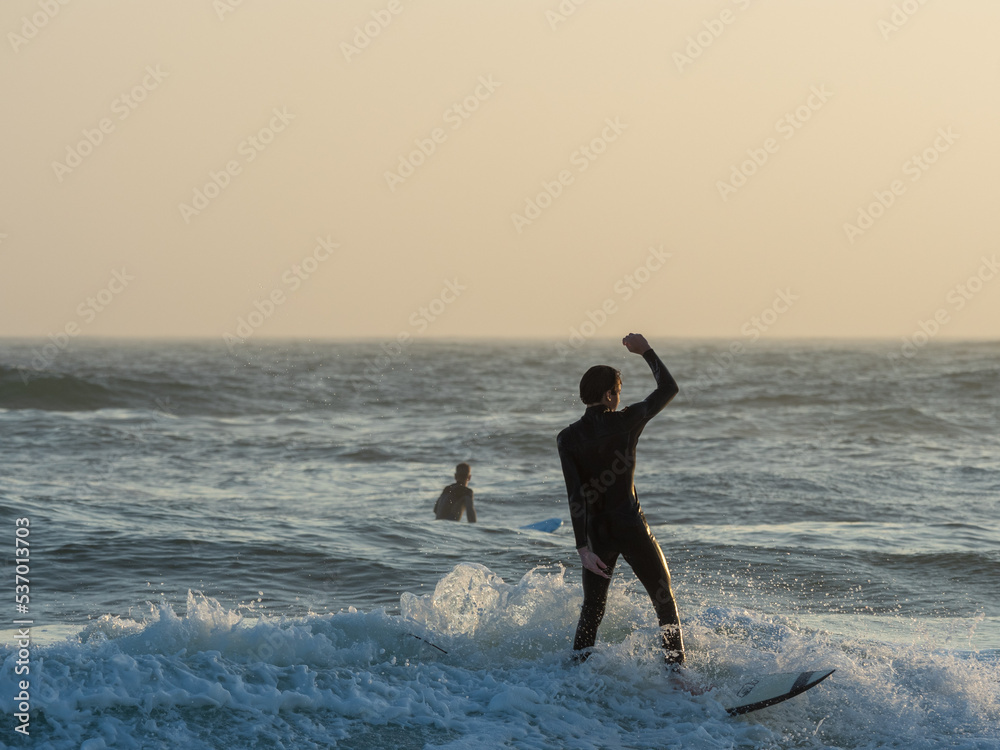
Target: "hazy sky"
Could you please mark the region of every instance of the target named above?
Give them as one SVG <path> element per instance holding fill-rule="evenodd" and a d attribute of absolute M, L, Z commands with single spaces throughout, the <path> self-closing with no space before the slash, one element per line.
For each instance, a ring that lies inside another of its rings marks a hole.
<path fill-rule="evenodd" d="M 270 337 L 523 336 L 611 336 L 638 329 L 650 336 L 789 337 L 999 337 L 1000 331 L 998 212 L 1000 153 L 1000 4 L 993 0 L 735 0 L 663 2 L 628 0 L 374 0 L 170 0 L 6 0 L 0 7 L 0 172 L 0 335 Z"/>

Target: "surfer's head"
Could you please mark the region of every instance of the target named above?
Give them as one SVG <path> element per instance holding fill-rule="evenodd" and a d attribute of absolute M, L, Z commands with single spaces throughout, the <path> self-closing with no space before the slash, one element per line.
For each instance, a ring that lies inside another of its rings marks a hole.
<path fill-rule="evenodd" d="M 456 482 L 465 485 L 467 484 L 471 477 L 471 466 L 467 463 L 463 462 L 456 465 L 455 476 Z"/>
<path fill-rule="evenodd" d="M 589 406 L 603 403 L 613 411 L 617 408 L 620 399 L 621 383 L 621 374 L 619 370 L 607 365 L 596 365 L 587 370 L 580 382 L 580 397 L 584 404 Z"/>

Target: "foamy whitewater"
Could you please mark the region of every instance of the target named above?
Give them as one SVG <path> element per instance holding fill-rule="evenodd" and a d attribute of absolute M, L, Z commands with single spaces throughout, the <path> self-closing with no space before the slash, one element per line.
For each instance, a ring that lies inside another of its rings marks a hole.
<path fill-rule="evenodd" d="M 685 630 L 688 681 L 708 690 L 695 696 L 665 676 L 652 606 L 625 563 L 619 564 L 595 656 L 579 667 L 568 659 L 583 592 L 554 435 L 584 411 L 576 395 L 580 375 L 592 363 L 609 363 L 623 370 L 623 405 L 646 397 L 654 382 L 643 360 L 608 340 L 557 348 L 555 343 L 416 342 L 403 349 L 373 343 L 255 342 L 233 351 L 215 342 L 75 342 L 64 352 L 44 341 L 0 342 L 0 516 L 6 592 L 0 592 L 0 747 L 85 748 L 1000 748 L 1000 343 L 933 343 L 904 357 L 899 342 L 750 342 L 734 357 L 729 342 L 652 341 L 682 391 L 647 427 L 640 443 L 635 486 L 670 565 Z M 762 673 L 837 668 L 831 679 L 789 702 L 738 718 L 724 710 L 745 678 Z M 471 462 L 479 524 L 433 522 L 431 508 L 458 461 Z M 30 618 L 30 736 L 15 732 L 19 675 L 18 618 Z M 30 603 L 27 614 L 15 611 L 14 546 L 18 518 L 30 519 Z M 555 515 L 568 522 L 553 535 L 517 528 Z"/>

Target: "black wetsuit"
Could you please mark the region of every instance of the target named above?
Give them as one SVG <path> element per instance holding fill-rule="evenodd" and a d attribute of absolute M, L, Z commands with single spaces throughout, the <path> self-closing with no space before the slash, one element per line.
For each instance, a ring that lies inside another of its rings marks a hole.
<path fill-rule="evenodd" d="M 474 492 L 466 486 L 456 482 L 444 488 L 435 505 L 434 509 L 436 520 L 445 520 L 460 521 L 464 508 L 469 522 L 476 522 L 477 518 L 473 502 Z"/>
<path fill-rule="evenodd" d="M 610 576 L 620 553 L 624 557 L 651 597 L 661 626 L 666 626 L 663 631 L 663 643 L 668 662 L 683 663 L 683 645 L 678 612 L 671 587 L 669 570 L 661 550 L 646 521 L 636 496 L 633 482 L 637 441 L 646 423 L 667 405 L 680 389 L 657 355 L 650 348 L 643 355 L 656 380 L 657 388 L 643 401 L 613 412 L 604 404 L 589 406 L 582 418 L 559 433 L 557 443 L 568 494 L 577 549 L 587 546 L 607 565 Z M 589 649 L 595 642 L 597 629 L 604 614 L 610 580 L 585 569 L 583 573 L 584 600 L 573 649 Z"/>

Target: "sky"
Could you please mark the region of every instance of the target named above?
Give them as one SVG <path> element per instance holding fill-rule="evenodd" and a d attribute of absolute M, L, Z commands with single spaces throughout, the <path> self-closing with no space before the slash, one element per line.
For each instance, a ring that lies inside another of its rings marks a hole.
<path fill-rule="evenodd" d="M 675 2 L 628 0 L 336 0 L 132 0 L 6 0 L 0 8 L 0 337 L 209 337 L 231 342 L 274 338 L 537 337 L 570 341 L 641 331 L 649 337 L 721 337 L 736 341 L 812 337 L 889 337 L 897 342 L 1000 337 L 1000 276 L 997 216 L 1000 115 L 1000 4 L 992 0 L 682 0 Z"/>

